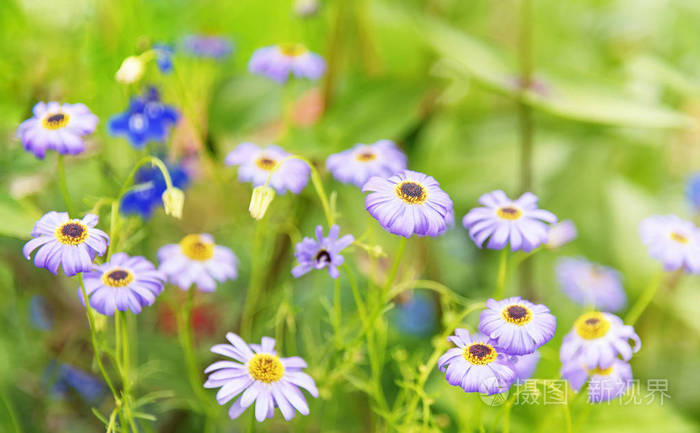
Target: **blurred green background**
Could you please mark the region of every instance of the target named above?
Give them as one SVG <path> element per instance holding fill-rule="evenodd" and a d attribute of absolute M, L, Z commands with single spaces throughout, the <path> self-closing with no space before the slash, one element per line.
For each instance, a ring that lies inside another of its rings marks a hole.
<path fill-rule="evenodd" d="M 154 259 L 157 248 L 190 232 L 206 231 L 234 250 L 241 260 L 238 280 L 221 285 L 214 294 L 197 297 L 203 324 L 196 342 L 202 368 L 216 358 L 207 349 L 236 325 L 248 284 L 254 223 L 247 213 L 250 185 L 237 183 L 235 170 L 223 167 L 223 156 L 243 140 L 265 144 L 277 138 L 286 92 L 298 100 L 297 109 L 326 103 L 321 118 L 296 127 L 282 144 L 322 165 L 327 155 L 360 143 L 393 138 L 408 155 L 410 168 L 435 176 L 454 201 L 457 226 L 439 239 L 412 239 L 400 279 L 426 278 L 442 282 L 464 297 L 483 300 L 493 292 L 498 253 L 477 250 L 459 221 L 482 193 L 501 188 L 513 197 L 520 189 L 518 101 L 532 108 L 534 129 L 533 190 L 540 198 L 540 206 L 576 223 L 580 238 L 560 251 L 541 252 L 533 262 L 536 299 L 547 304 L 558 317 L 557 335 L 544 349 L 536 377 L 557 377 L 559 343 L 581 310 L 561 293 L 552 271 L 557 255 L 579 256 L 620 269 L 629 301 L 633 302 L 661 265 L 649 259 L 637 233 L 640 220 L 655 213 L 672 213 L 698 220 L 684 193 L 687 176 L 700 168 L 700 52 L 697 48 L 700 2 L 688 0 L 532 0 L 532 62 L 536 86 L 522 92 L 518 87 L 521 0 L 392 0 L 320 1 L 317 12 L 302 18 L 289 0 L 146 0 L 3 0 L 0 12 L 0 299 L 0 431 L 80 433 L 102 429 L 89 407 L 109 407 L 108 397 L 93 404 L 74 392 L 58 395 L 52 391 L 50 367 L 55 360 L 92 372 L 92 355 L 84 312 L 75 295 L 75 282 L 36 268 L 20 252 L 36 219 L 49 210 L 64 210 L 57 185 L 55 155 L 50 152 L 44 162 L 25 152 L 13 134 L 37 101 L 85 102 L 101 121 L 84 155 L 68 159 L 69 190 L 85 212 L 102 196 L 113 197 L 131 167 L 145 152 L 164 153 L 169 160 L 191 157 L 194 174 L 181 222 L 158 212 L 149 222 L 129 218 L 130 253 Z M 299 197 L 281 196 L 272 205 L 264 258 L 270 267 L 254 339 L 281 331 L 286 352 L 306 357 L 323 395 L 311 404 L 311 415 L 287 424 L 277 418 L 260 426 L 258 431 L 373 431 L 367 400 L 347 378 L 325 387 L 326 371 L 312 363 L 327 330 L 322 302 L 332 291 L 325 274 L 292 281 L 293 243 L 324 220 L 310 186 Z M 577 407 L 573 413 L 575 429 L 587 432 L 700 432 L 700 323 L 697 319 L 700 285 L 697 276 L 683 276 L 673 290 L 660 293 L 636 325 L 644 346 L 631 363 L 637 379 L 668 379 L 670 398 L 660 405 Z M 194 59 L 175 53 L 175 74 L 162 75 L 151 65 L 143 81 L 160 87 L 164 101 L 180 108 L 184 116 L 165 148 L 133 149 L 126 140 L 106 134 L 107 118 L 126 109 L 129 98 L 142 87 L 118 85 L 113 76 L 124 58 L 145 51 L 155 42 L 176 43 L 186 34 L 222 35 L 234 44 L 234 53 L 224 60 Z M 184 296 L 171 287 L 138 318 L 139 391 L 170 390 L 175 395 L 148 409 L 158 420 L 147 424 L 147 432 L 198 432 L 200 420 L 187 404 L 191 396 L 170 316 Z M 255 48 L 282 42 L 301 42 L 325 57 L 330 71 L 319 83 L 299 82 L 286 89 L 247 72 L 247 62 Z M 430 294 L 437 321 L 424 336 L 408 335 L 390 313 L 386 381 L 389 396 L 403 368 L 416 366 L 431 353 L 431 336 L 441 331 L 441 304 Z M 426 389 L 435 399 L 431 412 L 444 431 L 476 431 L 474 399 L 433 373 Z M 365 213 L 363 196 L 355 187 L 340 185 L 324 172 L 326 188 L 336 193 L 342 232 L 372 233 L 372 240 L 392 252 L 397 239 L 379 231 Z M 511 417 L 512 431 L 555 431 L 562 425 L 557 407 L 515 406 Z M 43 296 L 52 321 L 50 329 L 38 329 L 32 318 L 34 296 Z M 221 431 L 247 431 L 247 417 L 228 422 L 222 407 Z M 357 249 L 346 257 L 365 274 L 368 257 Z M 495 410 L 484 412 L 490 431 L 501 431 Z M 344 288 L 344 309 L 353 309 L 348 286 Z M 517 293 L 517 279 L 512 279 L 509 293 Z"/>

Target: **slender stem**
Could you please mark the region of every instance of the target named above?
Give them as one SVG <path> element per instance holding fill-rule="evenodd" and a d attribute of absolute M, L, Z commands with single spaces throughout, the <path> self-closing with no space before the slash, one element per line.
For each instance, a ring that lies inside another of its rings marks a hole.
<path fill-rule="evenodd" d="M 184 309 L 178 316 L 178 330 L 180 343 L 185 356 L 185 360 L 188 374 L 188 378 L 193 391 L 200 401 L 202 407 L 202 411 L 206 414 L 207 402 L 207 397 L 204 393 L 200 379 L 200 374 L 197 366 L 197 362 L 192 339 L 191 324 L 191 317 L 195 291 L 195 287 L 191 286 L 188 291 Z"/>
<path fill-rule="evenodd" d="M 407 238 L 401 237 L 396 255 L 390 271 L 389 276 L 385 285 L 383 293 L 387 293 L 391 287 L 395 280 L 398 273 L 399 268 L 405 249 Z"/>
<path fill-rule="evenodd" d="M 248 334 L 251 330 L 253 317 L 256 310 L 256 306 L 263 279 L 261 273 L 262 267 L 260 262 L 262 258 L 262 247 L 265 219 L 263 218 L 257 222 L 253 242 L 251 258 L 252 256 L 251 273 L 249 288 L 246 297 L 241 319 L 241 325 L 240 329 L 241 335 L 245 338 L 249 336 Z"/>
<path fill-rule="evenodd" d="M 123 392 L 123 408 L 125 417 L 131 429 L 134 433 L 138 433 L 138 429 L 135 422 L 131 408 L 131 391 L 132 387 L 131 376 L 131 360 L 129 339 L 129 335 L 127 327 L 127 323 L 128 317 L 125 312 L 117 311 L 115 314 L 122 316 L 120 321 L 120 325 L 122 337 L 122 370 Z"/>
<path fill-rule="evenodd" d="M 97 340 L 94 322 L 94 313 L 89 301 L 84 285 L 82 273 L 77 274 L 81 290 L 86 307 L 86 312 L 88 319 L 91 337 L 91 341 L 93 348 L 95 359 L 99 369 L 105 381 L 113 395 L 116 405 L 120 405 L 120 400 L 115 388 L 104 367 L 101 360 L 101 352 Z"/>
<path fill-rule="evenodd" d="M 661 272 L 654 276 L 636 302 L 629 311 L 625 318 L 625 323 L 629 325 L 634 325 L 641 315 L 646 309 L 661 285 L 663 279 L 664 273 Z"/>
<path fill-rule="evenodd" d="M 345 271 L 352 289 L 354 299 L 361 319 L 364 325 L 366 319 L 366 310 L 364 302 L 361 295 L 356 281 L 351 269 L 347 264 L 343 264 L 343 270 Z"/>
<path fill-rule="evenodd" d="M 507 263 L 508 261 L 508 250 L 505 246 L 501 251 L 498 270 L 497 282 L 496 291 L 494 296 L 496 300 L 503 298 L 505 291 Z"/>
<path fill-rule="evenodd" d="M 566 432 L 568 433 L 572 433 L 572 420 L 569 406 L 568 402 L 568 398 L 567 398 L 564 403 L 564 407 L 563 408 L 564 412 L 564 416 L 566 428 Z"/>
<path fill-rule="evenodd" d="M 117 201 L 121 201 L 123 195 L 127 193 L 133 182 L 133 180 L 139 168 L 145 164 L 150 163 L 161 171 L 165 181 L 167 189 L 172 188 L 173 186 L 172 180 L 166 165 L 157 157 L 148 155 L 144 157 L 137 162 L 132 169 L 127 177 L 120 190 Z"/>
<path fill-rule="evenodd" d="M 0 399 L 5 407 L 8 414 L 9 419 L 15 433 L 21 433 L 22 431 L 21 427 L 19 423 L 18 419 L 11 402 L 6 398 L 4 391 L 0 391 Z"/>
<path fill-rule="evenodd" d="M 60 190 L 66 205 L 66 207 L 70 217 L 73 218 L 78 217 L 73 206 L 68 189 L 66 179 L 65 172 L 63 155 L 57 152 L 58 181 Z"/>
<path fill-rule="evenodd" d="M 342 345 L 342 339 L 339 331 L 341 327 L 342 321 L 341 294 L 340 287 L 340 282 L 337 277 L 334 281 L 334 312 L 333 323 L 336 339 L 336 346 L 341 349 Z"/>
<path fill-rule="evenodd" d="M 110 217 L 110 235 L 109 242 L 110 242 L 106 259 L 107 263 L 111 258 L 112 254 L 117 247 L 118 228 L 119 218 L 119 213 L 118 211 L 121 198 L 112 201 Z"/>

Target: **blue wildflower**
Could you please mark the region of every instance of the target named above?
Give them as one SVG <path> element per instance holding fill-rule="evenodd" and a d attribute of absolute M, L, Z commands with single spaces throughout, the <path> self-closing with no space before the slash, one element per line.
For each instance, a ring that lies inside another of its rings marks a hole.
<path fill-rule="evenodd" d="M 407 334 L 418 336 L 423 336 L 428 335 L 435 329 L 436 323 L 436 307 L 431 297 L 425 294 L 416 292 L 405 302 L 399 306 L 396 316 L 396 321 L 400 330 Z"/>
<path fill-rule="evenodd" d="M 687 197 L 689 201 L 696 211 L 700 211 L 700 172 L 693 174 L 688 180 L 687 187 Z"/>
<path fill-rule="evenodd" d="M 155 53 L 156 57 L 156 62 L 160 71 L 163 73 L 169 73 L 173 70 L 172 56 L 174 53 L 174 49 L 170 45 L 159 43 L 153 45 L 153 49 Z"/>
<path fill-rule="evenodd" d="M 141 148 L 149 141 L 165 142 L 170 127 L 176 123 L 179 117 L 178 112 L 172 107 L 161 103 L 159 92 L 152 86 L 143 97 L 133 97 L 126 112 L 114 116 L 110 119 L 108 128 L 110 133 L 115 136 L 126 136 L 135 148 Z"/>
<path fill-rule="evenodd" d="M 120 211 L 124 214 L 139 215 L 145 219 L 150 218 L 155 209 L 163 206 L 162 195 L 166 189 L 166 184 L 161 172 L 158 168 L 147 166 L 140 169 L 136 174 L 134 180 L 136 187 L 123 196 L 120 206 Z M 176 164 L 168 164 L 168 169 L 174 186 L 181 189 L 185 189 L 189 183 L 189 177 L 182 165 Z"/>
<path fill-rule="evenodd" d="M 58 363 L 54 360 L 47 368 L 44 374 L 44 381 L 50 384 L 52 394 L 60 398 L 65 398 L 69 391 L 73 390 L 84 399 L 91 403 L 97 403 L 105 391 L 105 387 L 102 381 L 91 374 L 72 366 L 62 363 Z"/>

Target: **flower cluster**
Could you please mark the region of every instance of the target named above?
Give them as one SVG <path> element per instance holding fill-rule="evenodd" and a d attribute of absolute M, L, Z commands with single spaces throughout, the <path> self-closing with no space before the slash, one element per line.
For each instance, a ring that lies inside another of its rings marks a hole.
<path fill-rule="evenodd" d="M 451 385 L 461 387 L 466 392 L 478 392 L 491 395 L 504 392 L 518 379 L 523 380 L 533 373 L 539 356 L 536 351 L 553 337 L 556 329 L 556 319 L 546 306 L 532 303 L 519 297 L 513 297 L 498 301 L 490 298 L 486 304 L 486 308 L 481 314 L 478 333 L 472 334 L 463 329 L 455 329 L 455 335 L 447 338 L 458 347 L 449 349 L 437 362 L 441 371 L 446 371 L 446 378 Z"/>
<path fill-rule="evenodd" d="M 314 380 L 307 374 L 302 371 L 308 364 L 300 357 L 281 358 L 274 349 L 276 341 L 272 338 L 263 337 L 260 345 L 246 343 L 236 334 L 229 332 L 226 337 L 230 344 L 219 344 L 212 347 L 211 351 L 234 360 L 217 361 L 206 368 L 205 373 L 209 375 L 204 388 L 220 388 L 216 397 L 219 404 L 224 405 L 239 395 L 228 411 L 231 419 L 237 418 L 249 407 L 255 403 L 255 417 L 258 423 L 274 416 L 275 408 L 278 408 L 286 420 L 292 419 L 297 411 L 303 415 L 308 415 L 309 407 L 299 388 L 303 388 L 314 397 L 318 397 L 318 392 Z"/>
<path fill-rule="evenodd" d="M 607 401 L 618 397 L 624 394 L 630 384 L 632 377 L 631 368 L 627 362 L 631 359 L 632 355 L 640 349 L 642 343 L 631 325 L 625 325 L 620 318 L 610 313 L 593 311 L 582 315 L 575 322 L 573 328 L 564 338 L 560 352 L 560 359 L 562 363 L 561 375 L 569 381 L 573 389 L 577 391 L 588 381 L 589 385 L 588 391 L 589 401 L 594 402 Z M 635 345 L 629 344 L 631 339 Z"/>

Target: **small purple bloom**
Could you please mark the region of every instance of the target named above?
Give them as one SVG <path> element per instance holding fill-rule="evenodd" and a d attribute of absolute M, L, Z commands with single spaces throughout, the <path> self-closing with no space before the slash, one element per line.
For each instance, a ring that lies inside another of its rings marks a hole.
<path fill-rule="evenodd" d="M 640 349 L 641 341 L 632 326 L 625 325 L 621 319 L 613 314 L 601 312 L 590 312 L 584 314 L 577 319 L 572 330 L 564 337 L 560 351 L 560 359 L 564 365 L 575 359 L 589 369 L 610 367 L 620 355 L 624 361 L 629 361 L 634 353 Z M 634 346 L 630 346 L 630 340 L 634 341 Z"/>
<path fill-rule="evenodd" d="M 354 238 L 351 234 L 346 235 L 339 239 L 340 226 L 334 225 L 330 228 L 328 237 L 323 237 L 323 229 L 320 225 L 316 227 L 316 234 L 317 240 L 307 237 L 296 245 L 296 249 L 295 256 L 300 264 L 292 269 L 292 274 L 296 279 L 314 269 L 319 269 L 327 268 L 329 273 L 332 278 L 338 278 L 339 274 L 338 267 L 344 263 L 344 257 L 339 254 L 341 250 L 352 244 Z"/>
<path fill-rule="evenodd" d="M 288 78 L 290 74 L 300 78 L 317 79 L 321 77 L 325 71 L 326 65 L 322 57 L 317 54 L 310 52 L 304 45 L 298 44 L 284 44 L 260 48 L 253 53 L 248 66 L 250 72 L 257 75 L 261 75 L 283 84 Z"/>
<path fill-rule="evenodd" d="M 377 176 L 386 178 L 406 168 L 407 159 L 392 140 L 380 140 L 371 145 L 359 144 L 352 148 L 329 156 L 326 161 L 326 166 L 336 179 L 344 183 L 352 183 L 361 189 L 370 177 Z"/>
<path fill-rule="evenodd" d="M 548 235 L 548 240 L 546 244 L 546 248 L 554 249 L 562 247 L 577 238 L 578 233 L 575 224 L 570 220 L 565 220 L 558 223 L 553 224 L 549 226 Z"/>
<path fill-rule="evenodd" d="M 560 285 L 569 298 L 580 305 L 587 307 L 593 307 L 600 310 L 612 312 L 618 311 L 626 305 L 626 296 L 621 280 L 621 273 L 611 268 L 593 263 L 583 258 L 561 258 L 556 265 L 556 273 Z"/>
<path fill-rule="evenodd" d="M 688 180 L 687 187 L 687 197 L 690 203 L 693 207 L 695 211 L 700 211 L 700 172 L 693 174 Z"/>
<path fill-rule="evenodd" d="M 105 254 L 109 240 L 107 234 L 95 227 L 99 218 L 93 214 L 87 214 L 81 219 L 70 219 L 68 213 L 51 211 L 44 215 L 35 225 L 31 233 L 32 239 L 24 245 L 23 254 L 29 261 L 33 250 L 40 248 L 35 255 L 34 262 L 37 267 L 45 268 L 56 275 L 60 265 L 66 276 L 73 276 L 79 273 L 91 271 L 93 261 L 97 255 L 101 256 Z"/>
<path fill-rule="evenodd" d="M 515 201 L 510 200 L 503 191 L 498 190 L 483 195 L 479 198 L 479 202 L 486 207 L 473 208 L 463 219 L 463 224 L 469 231 L 471 237 L 478 247 L 482 247 L 487 238 L 491 238 L 486 246 L 490 249 L 503 249 L 509 242 L 512 251 L 521 250 L 528 253 L 548 241 L 548 226 L 543 222 L 552 223 L 557 221 L 556 216 L 550 212 L 537 207 L 538 197 L 529 192 L 522 195 Z"/>
<path fill-rule="evenodd" d="M 163 142 L 167 139 L 170 129 L 179 119 L 179 113 L 172 107 L 161 103 L 158 91 L 154 88 L 150 88 L 143 97 L 135 97 L 131 99 L 128 110 L 124 113 L 115 115 L 110 118 L 108 127 L 109 133 L 115 136 L 125 136 L 135 148 L 141 148 L 149 141 Z"/>
<path fill-rule="evenodd" d="M 516 380 L 520 381 L 524 381 L 532 377 L 536 369 L 541 356 L 539 350 L 532 353 L 520 356 L 514 356 L 511 358 L 516 376 Z"/>
<path fill-rule="evenodd" d="M 457 328 L 454 335 L 447 338 L 458 347 L 448 349 L 446 353 L 439 358 L 438 365 L 440 371 L 446 372 L 446 379 L 452 386 L 459 386 L 466 392 L 478 392 L 491 395 L 506 392 L 515 379 L 515 372 L 510 357 L 502 352 L 492 340 L 480 333 L 470 334 L 467 330 Z"/>
<path fill-rule="evenodd" d="M 643 242 L 648 248 L 648 252 L 651 257 L 662 262 L 668 272 L 682 268 L 691 273 L 700 273 L 700 230 L 692 222 L 684 220 L 674 215 L 656 215 L 643 220 L 640 227 L 640 235 Z"/>
<path fill-rule="evenodd" d="M 274 417 L 275 407 L 279 408 L 285 420 L 293 419 L 296 410 L 303 415 L 309 415 L 309 408 L 304 396 L 299 388 L 305 388 L 314 398 L 319 396 L 314 380 L 301 370 L 307 367 L 306 361 L 299 357 L 280 358 L 274 349 L 275 339 L 268 337 L 263 337 L 260 345 L 254 344 L 248 345 L 236 334 L 229 332 L 226 337 L 230 344 L 219 344 L 212 347 L 210 351 L 233 359 L 234 361 L 217 361 L 206 368 L 205 373 L 209 375 L 204 388 L 220 388 L 216 396 L 219 404 L 224 405 L 240 394 L 229 410 L 230 419 L 236 419 L 249 407 L 255 403 L 255 416 L 258 422 Z"/>
<path fill-rule="evenodd" d="M 589 383 L 588 390 L 588 398 L 590 403 L 598 403 L 612 400 L 625 394 L 633 380 L 633 375 L 631 367 L 628 363 L 618 359 L 615 359 L 609 368 L 602 369 L 600 368 L 588 369 L 580 362 L 573 360 L 568 363 L 563 365 L 561 371 L 562 377 L 567 380 L 575 391 L 579 391 L 582 386 L 587 382 Z"/>
<path fill-rule="evenodd" d="M 276 190 L 278 194 L 283 194 L 288 190 L 296 194 L 300 193 L 309 181 L 310 169 L 304 161 L 295 158 L 285 159 L 292 155 L 276 145 L 269 145 L 263 149 L 252 143 L 244 142 L 226 156 L 225 163 L 229 166 L 239 166 L 238 178 L 242 182 L 250 182 L 255 186 L 261 186 L 265 184 L 268 178 L 272 172 L 269 185 Z"/>
<path fill-rule="evenodd" d="M 554 336 L 556 329 L 556 318 L 551 314 L 546 306 L 532 303 L 519 297 L 513 297 L 498 301 L 491 299 L 487 300 L 485 309 L 481 314 L 480 318 L 479 331 L 495 340 L 505 353 L 512 355 L 523 355 L 531 353 L 546 343 Z"/>
<path fill-rule="evenodd" d="M 233 46 L 230 40 L 224 37 L 208 35 L 188 35 L 182 38 L 182 50 L 196 57 L 216 59 L 218 60 L 229 56 L 233 50 Z"/>
<path fill-rule="evenodd" d="M 362 188 L 363 192 L 372 192 L 366 197 L 365 205 L 368 212 L 380 223 L 383 228 L 393 234 L 399 235 L 407 238 L 414 234 L 421 236 L 429 235 L 434 237 L 445 232 L 449 215 L 453 208 L 453 203 L 449 196 L 441 189 L 439 184 L 433 177 L 415 171 L 403 170 L 388 178 L 373 176 Z"/>
<path fill-rule="evenodd" d="M 208 234 L 188 234 L 177 244 L 171 244 L 161 247 L 157 253 L 160 264 L 159 270 L 166 274 L 170 282 L 184 290 L 188 290 L 194 283 L 201 291 L 210 292 L 215 290 L 217 282 L 221 283 L 229 279 L 236 279 L 238 259 L 232 251 L 226 247 L 215 245 L 213 237 Z"/>
<path fill-rule="evenodd" d="M 16 136 L 20 139 L 25 150 L 32 152 L 38 159 L 43 159 L 47 150 L 54 150 L 61 154 L 68 154 L 73 155 L 80 154 L 85 148 L 83 137 L 94 132 L 98 123 L 98 118 L 82 103 L 73 104 L 65 103 L 61 105 L 57 102 L 39 102 L 33 108 L 33 117 L 22 122 L 17 129 Z"/>
<path fill-rule="evenodd" d="M 158 271 L 152 263 L 143 257 L 139 256 L 131 257 L 121 252 L 113 255 L 109 262 L 99 265 L 95 265 L 93 270 L 84 274 L 84 285 L 91 307 L 103 315 L 112 316 L 116 310 L 123 311 L 131 310 L 135 314 L 141 313 L 142 307 L 152 305 L 157 297 L 162 291 L 165 283 L 166 277 L 162 272 Z M 85 305 L 82 289 L 78 286 L 77 293 L 80 300 Z"/>

